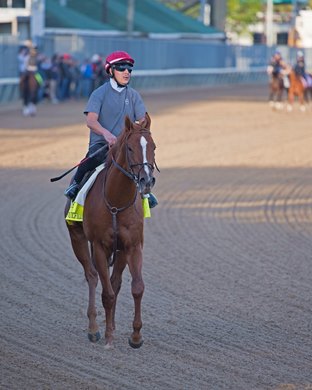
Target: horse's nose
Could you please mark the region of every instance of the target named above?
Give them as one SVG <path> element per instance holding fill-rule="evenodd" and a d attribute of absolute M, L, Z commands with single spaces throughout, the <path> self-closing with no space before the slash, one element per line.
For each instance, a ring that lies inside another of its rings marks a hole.
<path fill-rule="evenodd" d="M 141 177 L 139 181 L 139 185 L 141 189 L 141 190 L 146 189 L 150 189 L 155 185 L 156 179 L 153 177 L 149 177 L 148 179 L 144 177 Z"/>

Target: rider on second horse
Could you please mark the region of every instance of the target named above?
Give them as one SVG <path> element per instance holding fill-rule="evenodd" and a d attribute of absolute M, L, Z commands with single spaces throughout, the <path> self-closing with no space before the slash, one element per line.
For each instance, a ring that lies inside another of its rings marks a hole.
<path fill-rule="evenodd" d="M 86 124 L 90 130 L 89 145 L 89 149 L 85 159 L 79 166 L 75 174 L 71 185 L 66 189 L 64 193 L 70 200 L 74 200 L 80 189 L 82 181 L 86 173 L 91 171 L 106 160 L 108 150 L 105 146 L 111 147 L 116 141 L 118 136 L 122 131 L 125 123 L 125 117 L 128 116 L 132 122 L 136 121 L 142 124 L 145 119 L 146 108 L 139 93 L 128 85 L 130 81 L 134 63 L 134 59 L 126 52 L 122 51 L 116 51 L 107 56 L 105 65 L 105 69 L 110 78 L 109 82 L 104 83 L 103 85 L 93 91 L 87 103 L 84 113 L 86 116 Z M 156 206 L 158 202 L 156 198 L 153 194 L 149 194 L 149 204 L 151 208 Z"/>
<path fill-rule="evenodd" d="M 296 59 L 296 63 L 294 67 L 295 74 L 306 79 L 307 75 L 306 77 L 305 63 L 304 54 L 300 49 L 297 53 Z"/>

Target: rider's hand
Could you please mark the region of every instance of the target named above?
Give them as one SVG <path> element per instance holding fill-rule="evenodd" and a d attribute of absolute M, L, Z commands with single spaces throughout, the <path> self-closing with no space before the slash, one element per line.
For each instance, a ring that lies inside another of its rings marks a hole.
<path fill-rule="evenodd" d="M 117 137 L 116 136 L 109 132 L 107 132 L 104 137 L 107 142 L 110 148 L 112 146 L 116 143 L 117 140 Z"/>

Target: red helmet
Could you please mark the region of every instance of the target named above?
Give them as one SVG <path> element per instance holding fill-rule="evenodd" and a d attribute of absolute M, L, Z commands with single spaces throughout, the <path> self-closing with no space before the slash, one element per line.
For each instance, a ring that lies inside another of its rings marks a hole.
<path fill-rule="evenodd" d="M 105 69 L 108 74 L 110 69 L 111 65 L 122 62 L 128 62 L 132 64 L 134 64 L 134 60 L 127 52 L 121 51 L 115 51 L 107 56 L 105 64 Z"/>

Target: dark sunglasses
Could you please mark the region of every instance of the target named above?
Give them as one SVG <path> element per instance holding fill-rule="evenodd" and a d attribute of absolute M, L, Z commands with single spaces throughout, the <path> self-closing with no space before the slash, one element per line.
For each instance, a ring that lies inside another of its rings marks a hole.
<path fill-rule="evenodd" d="M 129 73 L 131 73 L 133 69 L 133 67 L 131 65 L 127 64 L 115 64 L 117 65 L 113 65 L 113 69 L 114 69 L 120 72 L 124 72 L 127 69 Z"/>

